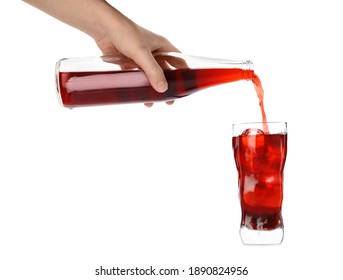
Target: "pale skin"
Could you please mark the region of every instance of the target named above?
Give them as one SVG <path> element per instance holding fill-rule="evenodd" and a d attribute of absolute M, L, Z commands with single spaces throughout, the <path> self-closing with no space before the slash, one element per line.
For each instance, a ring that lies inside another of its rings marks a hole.
<path fill-rule="evenodd" d="M 94 39 L 101 52 L 105 55 L 124 55 L 132 59 L 145 73 L 152 87 L 158 92 L 163 93 L 169 88 L 162 69 L 153 56 L 153 52 L 161 51 L 170 52 L 176 52 L 180 51 L 165 38 L 146 29 L 140 26 L 128 18 L 104 0 L 22 0 L 55 18 L 87 34 Z M 149 108 L 153 103 L 145 103 Z M 171 101 L 166 104 L 174 103 Z"/>

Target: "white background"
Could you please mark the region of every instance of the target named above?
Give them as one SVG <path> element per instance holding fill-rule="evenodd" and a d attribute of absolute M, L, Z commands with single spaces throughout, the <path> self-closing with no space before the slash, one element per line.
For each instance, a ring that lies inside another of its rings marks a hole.
<path fill-rule="evenodd" d="M 206 90 L 178 101 L 172 107 L 160 102 L 150 109 L 140 104 L 86 108 L 69 110 L 59 106 L 55 93 L 54 74 L 55 61 L 63 57 L 100 55 L 100 51 L 88 36 L 56 20 L 20 1 L 1 1 L 0 13 L 1 43 L 0 83 L 0 279 L 151 279 L 155 277 L 95 277 L 95 269 L 101 266 L 174 268 L 185 269 L 183 276 L 156 279 L 203 279 L 187 275 L 189 266 L 247 266 L 250 274 L 236 279 L 277 279 L 310 278 L 338 279 L 341 274 L 342 230 L 342 83 L 342 18 L 340 1 L 218 1 L 163 1 L 151 0 L 110 2 L 139 24 L 166 37 L 184 53 L 212 57 L 252 60 L 264 86 L 267 118 L 274 121 L 283 120 L 289 124 L 289 149 L 285 171 L 284 209 L 285 239 L 281 246 L 243 246 L 239 237 L 240 210 L 237 193 L 237 177 L 231 146 L 231 123 L 260 120 L 258 101 L 251 82 L 239 82 Z"/>

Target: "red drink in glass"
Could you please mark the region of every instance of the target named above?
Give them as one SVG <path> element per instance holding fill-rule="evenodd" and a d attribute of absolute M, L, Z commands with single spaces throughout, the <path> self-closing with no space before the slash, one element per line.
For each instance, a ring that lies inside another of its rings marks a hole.
<path fill-rule="evenodd" d="M 264 244 L 281 243 L 283 238 L 283 221 L 281 212 L 283 197 L 283 173 L 287 151 L 287 138 L 286 123 L 268 123 L 268 132 L 263 131 L 263 123 L 255 123 L 251 124 L 234 124 L 234 135 L 232 141 L 235 161 L 238 173 L 239 192 L 242 212 L 241 227 L 241 236 L 244 243 L 249 244 Z"/>

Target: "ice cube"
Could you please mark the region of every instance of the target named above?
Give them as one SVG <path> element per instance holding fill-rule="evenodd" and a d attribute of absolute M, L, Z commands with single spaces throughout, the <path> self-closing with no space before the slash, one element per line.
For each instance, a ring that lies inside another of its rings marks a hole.
<path fill-rule="evenodd" d="M 264 134 L 263 130 L 255 128 L 251 128 L 244 130 L 242 133 L 242 135 L 246 136 L 257 135 L 264 135 Z"/>
<path fill-rule="evenodd" d="M 242 134 L 241 135 L 242 139 L 242 143 L 245 148 L 245 149 L 249 149 L 252 154 L 253 152 L 252 156 L 263 156 L 263 151 L 259 150 L 264 147 L 264 134 L 263 130 L 255 128 L 250 128 L 245 130 L 244 130 Z"/>

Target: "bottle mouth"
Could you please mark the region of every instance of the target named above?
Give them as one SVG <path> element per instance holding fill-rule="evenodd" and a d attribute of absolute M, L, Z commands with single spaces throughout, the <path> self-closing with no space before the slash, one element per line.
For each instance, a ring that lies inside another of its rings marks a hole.
<path fill-rule="evenodd" d="M 253 80 L 255 75 L 254 70 L 254 65 L 252 61 L 248 60 L 247 60 L 242 63 L 242 67 L 244 75 L 243 79 L 246 80 Z"/>

